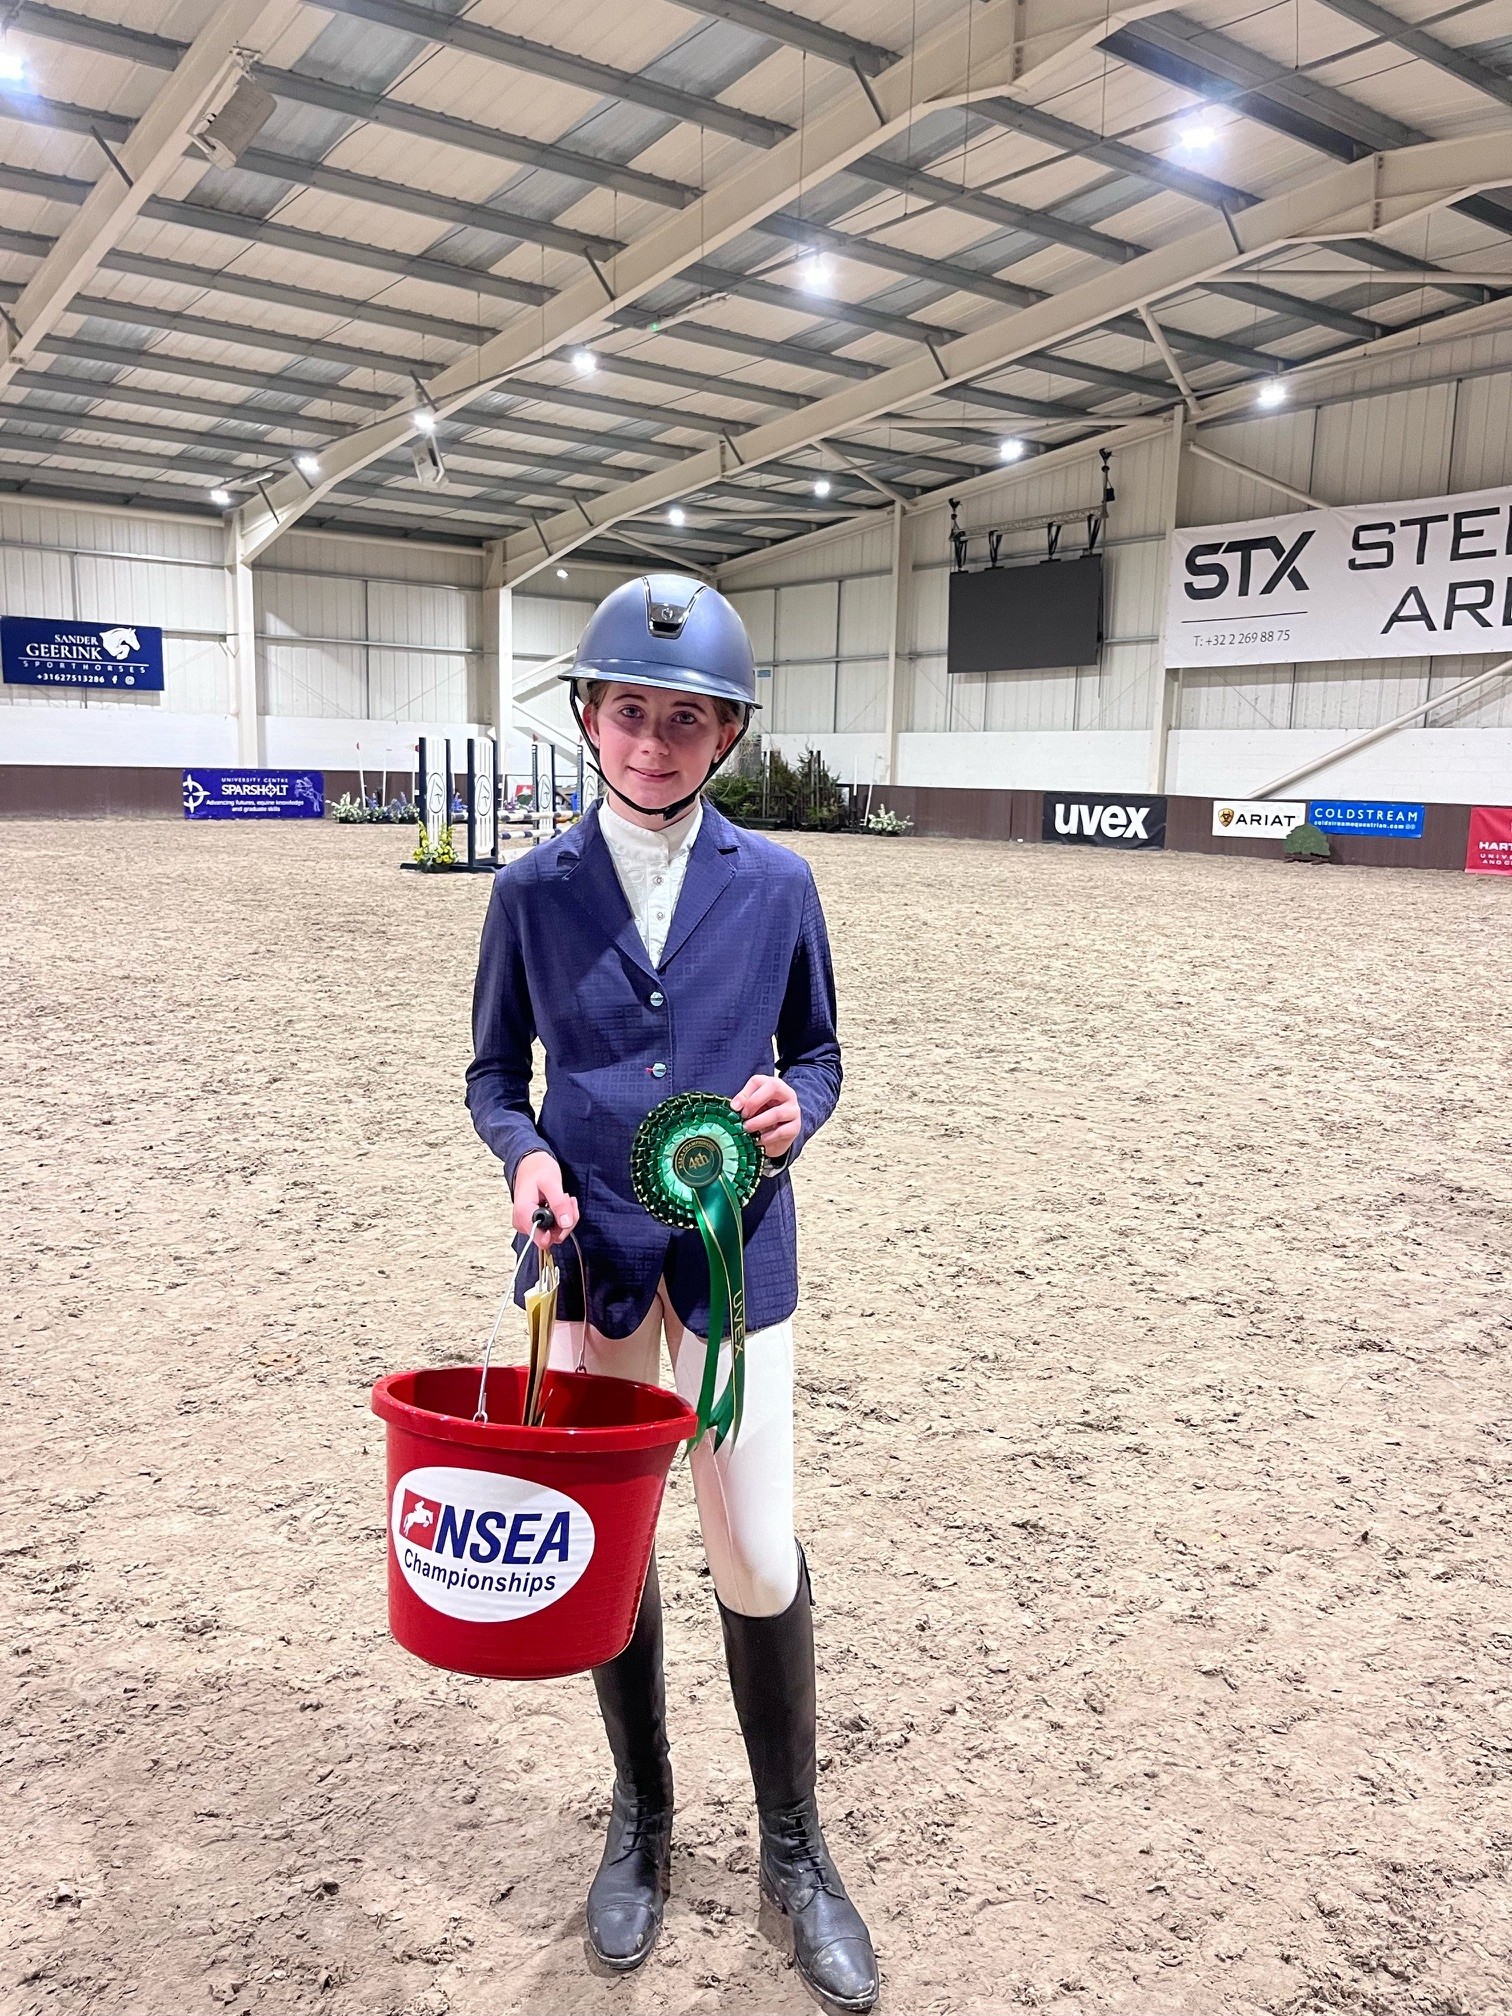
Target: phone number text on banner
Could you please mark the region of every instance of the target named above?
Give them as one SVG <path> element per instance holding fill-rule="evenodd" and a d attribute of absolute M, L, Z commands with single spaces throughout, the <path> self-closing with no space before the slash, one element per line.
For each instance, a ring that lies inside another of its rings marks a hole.
<path fill-rule="evenodd" d="M 1168 668 L 1512 653 L 1512 486 L 1432 499 L 1313 510 L 1274 518 L 1179 529 L 1172 536 L 1165 657 Z"/>

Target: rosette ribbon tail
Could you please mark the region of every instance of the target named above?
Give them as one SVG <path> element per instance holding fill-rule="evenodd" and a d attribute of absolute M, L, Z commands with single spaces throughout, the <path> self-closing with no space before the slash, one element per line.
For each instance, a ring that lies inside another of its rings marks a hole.
<path fill-rule="evenodd" d="M 723 1173 L 714 1182 L 693 1190 L 693 1203 L 709 1266 L 710 1302 L 706 1353 L 698 1405 L 698 1428 L 693 1447 L 712 1429 L 716 1452 L 727 1437 L 732 1441 L 738 1436 L 744 1405 L 746 1323 L 743 1230 L 739 1201 Z M 727 1326 L 730 1340 L 730 1375 L 716 1400 L 719 1360 Z"/>

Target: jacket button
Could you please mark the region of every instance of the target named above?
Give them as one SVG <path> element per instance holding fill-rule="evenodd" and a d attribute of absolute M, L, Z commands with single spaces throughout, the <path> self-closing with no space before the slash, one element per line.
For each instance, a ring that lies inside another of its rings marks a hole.
<path fill-rule="evenodd" d="M 665 1002 L 665 995 L 660 991 L 653 991 L 649 997 L 649 1004 L 654 1008 L 661 1008 Z"/>
<path fill-rule="evenodd" d="M 659 1079 L 666 1075 L 667 1065 L 663 1062 L 656 1062 L 651 1068 L 651 1075 Z"/>

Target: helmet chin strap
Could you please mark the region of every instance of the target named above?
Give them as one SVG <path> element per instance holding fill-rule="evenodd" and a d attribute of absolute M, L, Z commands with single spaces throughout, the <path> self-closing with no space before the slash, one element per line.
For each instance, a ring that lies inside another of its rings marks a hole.
<path fill-rule="evenodd" d="M 598 750 L 587 731 L 574 680 L 569 687 L 570 705 L 589 756 L 590 766 L 609 793 L 645 817 L 660 817 L 668 824 L 696 801 L 706 786 L 746 735 L 750 727 L 751 710 L 747 707 L 745 719 L 738 734 L 728 747 L 709 767 L 703 779 L 695 789 L 665 807 L 647 807 L 634 800 L 608 778 L 599 761 Z"/>

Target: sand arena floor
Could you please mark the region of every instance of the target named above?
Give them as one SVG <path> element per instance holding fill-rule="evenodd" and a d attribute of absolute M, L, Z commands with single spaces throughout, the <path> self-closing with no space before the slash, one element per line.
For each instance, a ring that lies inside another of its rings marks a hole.
<path fill-rule="evenodd" d="M 1512 888 L 1456 876 L 846 837 L 808 842 L 835 938 L 849 1079 L 839 1115 L 801 1162 L 800 1513 L 820 1600 L 822 1793 L 832 1843 L 876 1934 L 890 2011 L 1375 2012 L 1489 2016 L 1512 2009 L 1512 1632 L 1507 1543 Z M 394 834 L 121 823 L 1 827 L 4 1392 L 0 1542 L 0 2010 L 87 2012 L 800 2012 L 811 2005 L 756 1910 L 753 1816 L 684 1474 L 674 1478 L 661 1533 L 680 1820 L 667 1931 L 643 1972 L 616 1984 L 586 1970 L 580 1902 L 598 1854 L 609 1777 L 587 1678 L 526 1688 L 448 1678 L 399 1653 L 384 1632 L 382 1445 L 366 1396 L 379 1371 L 474 1355 L 505 1270 L 503 1188 L 460 1103 L 471 973 L 487 882 L 400 876 Z"/>

